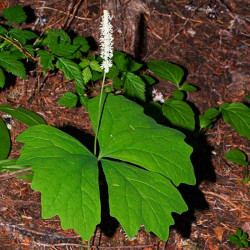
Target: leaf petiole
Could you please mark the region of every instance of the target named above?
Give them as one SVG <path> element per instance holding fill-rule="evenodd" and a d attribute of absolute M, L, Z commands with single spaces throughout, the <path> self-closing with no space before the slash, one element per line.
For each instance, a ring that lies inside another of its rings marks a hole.
<path fill-rule="evenodd" d="M 101 108 L 101 103 L 103 94 L 104 84 L 106 76 L 106 72 L 104 71 L 103 79 L 102 82 L 100 95 L 98 109 L 97 122 L 97 126 L 95 135 L 94 144 L 94 155 L 98 156 L 96 154 L 97 138 L 99 130 L 101 117 L 101 111 L 103 108 L 103 107 Z"/>

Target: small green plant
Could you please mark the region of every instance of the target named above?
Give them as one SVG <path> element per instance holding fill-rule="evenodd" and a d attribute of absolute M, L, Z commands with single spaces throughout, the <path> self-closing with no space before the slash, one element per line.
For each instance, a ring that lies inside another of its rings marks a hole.
<path fill-rule="evenodd" d="M 24 30 L 20 28 L 16 28 L 11 27 L 12 22 L 19 24 L 26 21 L 27 17 L 23 9 L 19 6 L 14 6 L 3 10 L 3 17 L 8 21 L 8 26 L 6 27 L 0 24 L 0 87 L 4 88 L 5 82 L 5 78 L 4 71 L 10 72 L 16 76 L 23 78 L 26 78 L 26 71 L 23 59 L 27 59 L 40 64 L 45 74 L 49 70 L 53 70 L 58 69 L 63 71 L 65 76 L 69 80 L 75 80 L 75 86 L 77 92 L 81 97 L 85 89 L 85 84 L 79 65 L 73 60 L 78 60 L 90 49 L 86 38 L 77 35 L 72 41 L 68 34 L 62 30 L 48 30 L 42 35 L 38 37 L 35 33 L 29 30 Z"/>
<path fill-rule="evenodd" d="M 195 114 L 191 107 L 185 100 L 185 96 L 186 92 L 190 92 L 197 91 L 196 87 L 192 85 L 184 83 L 185 84 L 181 84 L 183 80 L 184 72 L 180 66 L 163 61 L 151 61 L 147 63 L 149 69 L 156 75 L 162 79 L 170 82 L 176 85 L 178 87 L 174 92 L 172 98 L 167 99 L 161 107 L 162 114 L 167 118 L 170 123 L 180 129 L 193 132 L 197 126 L 200 132 L 206 131 L 207 129 L 212 127 L 215 121 L 222 115 L 223 120 L 228 123 L 241 135 L 246 137 L 250 140 L 250 111 L 249 107 L 242 103 L 234 102 L 236 103 L 225 103 L 220 106 L 219 109 L 215 108 L 209 108 L 203 115 L 199 115 L 199 124 L 196 124 L 195 119 Z"/>
<path fill-rule="evenodd" d="M 229 239 L 232 243 L 237 245 L 240 248 L 247 248 L 249 245 L 247 239 L 247 234 L 242 232 L 242 230 L 238 228 L 237 230 L 236 228 L 236 234 L 233 234 L 229 235 Z"/>

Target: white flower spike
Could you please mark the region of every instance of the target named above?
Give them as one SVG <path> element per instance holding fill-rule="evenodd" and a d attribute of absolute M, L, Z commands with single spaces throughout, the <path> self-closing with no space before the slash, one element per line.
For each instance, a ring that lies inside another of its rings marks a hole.
<path fill-rule="evenodd" d="M 108 73 L 110 68 L 112 67 L 112 63 L 111 59 L 113 56 L 113 35 L 112 37 L 113 29 L 111 23 L 110 24 L 111 18 L 109 12 L 106 10 L 104 10 L 102 18 L 100 30 L 101 30 L 101 35 L 100 39 L 101 43 L 101 52 L 100 54 L 103 59 L 101 66 L 105 73 Z"/>

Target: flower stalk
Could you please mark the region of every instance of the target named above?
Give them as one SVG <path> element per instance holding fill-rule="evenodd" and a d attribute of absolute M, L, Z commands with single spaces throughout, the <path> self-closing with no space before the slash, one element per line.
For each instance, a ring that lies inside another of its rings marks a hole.
<path fill-rule="evenodd" d="M 112 66 L 113 48 L 113 35 L 112 37 L 113 29 L 111 23 L 110 24 L 111 18 L 109 12 L 106 10 L 104 10 L 103 14 L 100 28 L 101 32 L 100 43 L 101 41 L 101 51 L 100 56 L 102 57 L 103 61 L 100 67 L 104 70 L 104 73 L 102 82 L 100 95 L 98 108 L 97 123 L 94 144 L 94 153 L 96 156 L 97 152 L 97 138 L 98 136 L 101 119 L 101 111 L 103 108 L 101 104 L 103 93 L 104 86 L 106 75 L 109 71 L 109 70 Z"/>

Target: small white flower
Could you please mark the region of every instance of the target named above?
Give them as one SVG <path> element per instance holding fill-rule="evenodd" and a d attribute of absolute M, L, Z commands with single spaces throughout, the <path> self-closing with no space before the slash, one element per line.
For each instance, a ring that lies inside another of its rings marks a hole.
<path fill-rule="evenodd" d="M 162 93 L 158 91 L 154 88 L 153 87 L 152 93 L 153 101 L 163 103 L 165 102 L 164 98 Z"/>
<path fill-rule="evenodd" d="M 110 68 L 112 67 L 112 63 L 111 59 L 113 56 L 113 35 L 112 37 L 113 29 L 111 23 L 110 24 L 111 18 L 109 12 L 106 10 L 105 9 L 102 18 L 100 30 L 101 30 L 101 35 L 100 39 L 101 43 L 101 53 L 100 55 L 103 59 L 103 63 L 102 61 L 101 68 L 105 71 L 103 72 L 108 73 Z"/>

